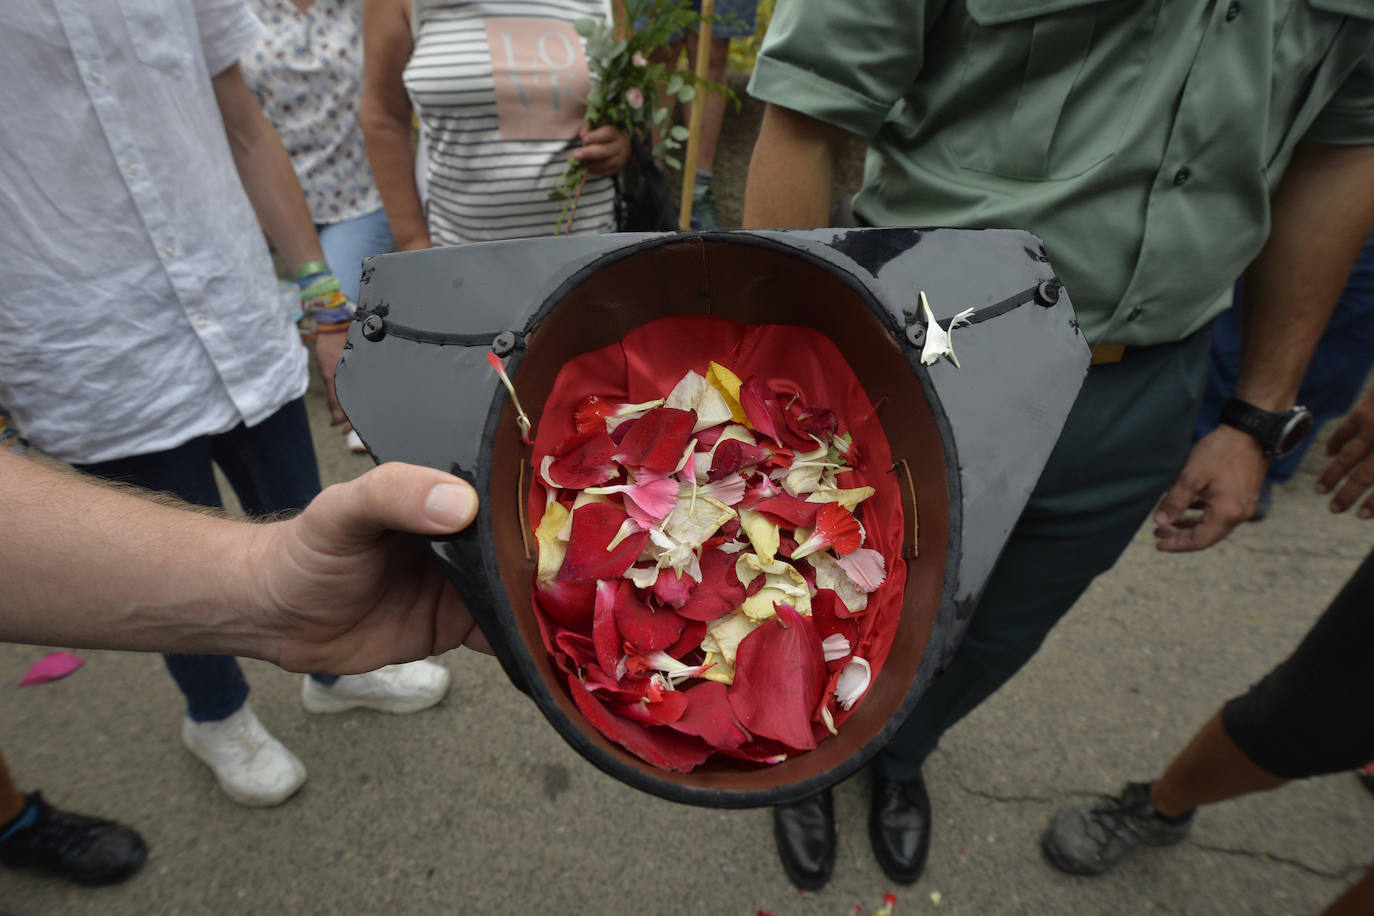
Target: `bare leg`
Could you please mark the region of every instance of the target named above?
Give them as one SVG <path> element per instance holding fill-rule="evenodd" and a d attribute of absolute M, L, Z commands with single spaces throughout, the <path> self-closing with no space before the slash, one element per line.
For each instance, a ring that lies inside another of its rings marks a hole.
<path fill-rule="evenodd" d="M 705 94 L 698 159 L 698 169 L 707 172 L 712 172 L 726 105 L 726 100 L 722 93 L 707 90 Z M 710 59 L 708 63 L 708 79 L 714 83 L 723 85 L 728 63 L 729 38 L 712 38 L 710 44 Z M 695 33 L 689 33 L 686 39 L 690 65 L 695 66 L 699 36 Z M 690 124 L 690 104 L 685 111 L 686 120 Z"/>
<path fill-rule="evenodd" d="M 1151 787 L 1151 800 L 1156 811 L 1168 817 L 1178 817 L 1199 806 L 1253 792 L 1270 790 L 1283 785 L 1286 781 L 1263 770 L 1250 761 L 1225 732 L 1219 709 L 1174 759 L 1164 773 Z"/>
<path fill-rule="evenodd" d="M 20 793 L 14 784 L 4 759 L 0 754 L 0 826 L 8 824 L 19 816 L 25 808 L 27 802 L 25 797 Z"/>

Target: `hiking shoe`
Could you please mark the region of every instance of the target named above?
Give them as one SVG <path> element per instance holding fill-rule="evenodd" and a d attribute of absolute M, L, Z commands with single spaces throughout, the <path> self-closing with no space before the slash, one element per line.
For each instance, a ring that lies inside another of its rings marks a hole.
<path fill-rule="evenodd" d="M 307 774 L 302 762 L 262 725 L 249 705 L 245 703 L 236 712 L 221 720 L 197 722 L 188 718 L 183 722 L 182 739 L 189 751 L 213 771 L 222 790 L 234 801 L 250 807 L 268 807 L 283 803 L 303 785 Z"/>
<path fill-rule="evenodd" d="M 62 811 L 49 806 L 37 791 L 28 796 L 28 803 L 21 818 L 35 812 L 31 823 L 17 830 L 0 843 L 0 861 L 9 866 L 37 867 L 69 878 L 81 884 L 96 885 L 121 881 L 138 869 L 146 858 L 147 847 L 140 835 L 132 829 L 115 822 Z"/>
<path fill-rule="evenodd" d="M 1077 875 L 1099 875 L 1111 869 L 1135 848 L 1144 845 L 1161 847 L 1176 844 L 1188 834 L 1194 817 L 1192 812 L 1179 822 L 1169 823 L 1157 816 L 1150 799 L 1148 783 L 1129 783 L 1118 798 L 1108 797 L 1094 806 L 1064 810 L 1055 816 L 1042 839 L 1042 848 L 1053 865 L 1065 872 Z"/>
<path fill-rule="evenodd" d="M 399 714 L 416 712 L 434 706 L 446 695 L 450 682 L 450 674 L 443 665 L 426 659 L 414 662 L 388 666 L 366 674 L 342 676 L 329 686 L 307 676 L 302 687 L 302 702 L 306 710 L 313 713 L 337 713 L 359 708 Z"/>
<path fill-rule="evenodd" d="M 709 187 L 700 193 L 694 193 L 689 223 L 691 230 L 713 230 L 721 228 L 721 224 L 716 208 L 716 202 L 712 191 Z"/>

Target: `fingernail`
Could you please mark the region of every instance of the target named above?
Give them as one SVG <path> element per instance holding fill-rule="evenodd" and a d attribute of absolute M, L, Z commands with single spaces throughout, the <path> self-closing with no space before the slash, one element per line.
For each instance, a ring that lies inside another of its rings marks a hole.
<path fill-rule="evenodd" d="M 425 511 L 428 518 L 435 523 L 444 527 L 455 530 L 462 528 L 471 521 L 476 511 L 475 495 L 470 488 L 456 484 L 440 484 L 431 489 L 425 503 Z"/>
<path fill-rule="evenodd" d="M 1166 513 L 1161 511 L 1156 513 L 1154 517 L 1155 523 L 1159 525 L 1167 525 L 1169 522 L 1169 517 Z"/>

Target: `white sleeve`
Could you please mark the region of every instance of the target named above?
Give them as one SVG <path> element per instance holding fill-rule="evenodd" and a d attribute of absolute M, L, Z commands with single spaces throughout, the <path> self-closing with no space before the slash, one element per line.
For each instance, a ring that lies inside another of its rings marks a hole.
<path fill-rule="evenodd" d="M 265 28 L 243 0 L 195 0 L 195 10 L 203 52 L 209 74 L 213 77 L 225 71 L 267 34 Z"/>

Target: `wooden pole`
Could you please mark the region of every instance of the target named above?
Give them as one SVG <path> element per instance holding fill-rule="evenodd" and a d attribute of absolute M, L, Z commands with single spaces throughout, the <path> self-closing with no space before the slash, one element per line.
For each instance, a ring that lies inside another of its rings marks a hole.
<path fill-rule="evenodd" d="M 689 230 L 700 141 L 700 131 L 704 107 L 704 88 L 700 85 L 707 79 L 711 50 L 711 18 L 714 7 L 714 0 L 701 0 L 701 19 L 695 65 L 695 73 L 698 81 L 697 96 L 692 102 L 689 123 L 689 136 L 683 160 L 683 181 L 679 221 L 679 228 L 684 231 Z"/>

